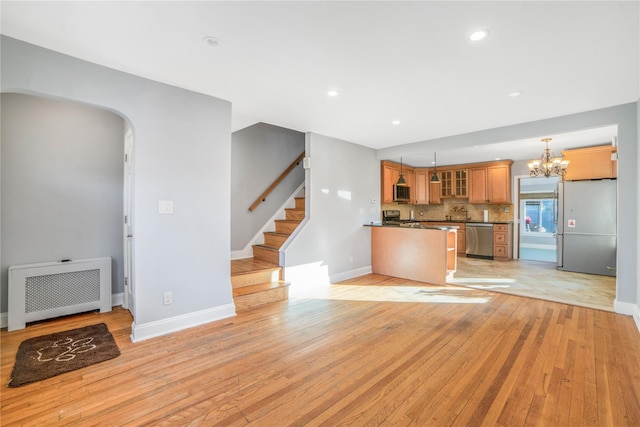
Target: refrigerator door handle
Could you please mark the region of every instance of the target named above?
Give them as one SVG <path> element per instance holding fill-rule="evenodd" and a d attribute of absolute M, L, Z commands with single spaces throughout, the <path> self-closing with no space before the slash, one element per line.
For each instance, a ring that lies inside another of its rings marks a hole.
<path fill-rule="evenodd" d="M 556 234 L 556 240 L 557 244 L 556 253 L 557 268 L 562 270 L 563 264 L 563 235 L 559 234 Z"/>
<path fill-rule="evenodd" d="M 556 191 L 553 193 L 556 197 L 557 204 L 556 215 L 556 232 L 561 235 L 564 230 L 564 193 L 563 182 L 559 182 Z"/>

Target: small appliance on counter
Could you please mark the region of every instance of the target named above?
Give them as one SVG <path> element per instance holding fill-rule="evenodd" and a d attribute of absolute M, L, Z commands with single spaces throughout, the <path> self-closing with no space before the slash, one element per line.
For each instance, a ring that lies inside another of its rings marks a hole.
<path fill-rule="evenodd" d="M 382 224 L 395 225 L 406 224 L 404 223 L 414 222 L 414 219 L 404 220 L 400 219 L 400 210 L 382 210 Z"/>

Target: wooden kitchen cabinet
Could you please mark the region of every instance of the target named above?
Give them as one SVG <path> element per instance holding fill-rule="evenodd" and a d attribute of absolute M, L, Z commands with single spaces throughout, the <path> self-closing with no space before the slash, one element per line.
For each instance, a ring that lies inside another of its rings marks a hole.
<path fill-rule="evenodd" d="M 479 168 L 470 168 L 469 171 L 469 186 L 468 184 L 469 203 L 488 203 L 487 188 L 487 167 L 481 167 Z"/>
<path fill-rule="evenodd" d="M 430 170 L 428 175 L 429 183 L 429 204 L 443 204 L 441 197 L 440 198 L 441 192 L 441 185 L 442 179 L 441 172 L 438 172 L 438 176 L 440 177 L 440 183 L 431 183 L 430 178 L 433 173 L 433 170 Z"/>
<path fill-rule="evenodd" d="M 600 179 L 607 178 L 617 178 L 617 160 L 611 160 L 612 154 L 616 152 L 616 147 L 609 145 L 604 146 L 588 147 L 579 149 L 567 150 L 562 152 L 563 157 L 570 161 L 565 175 L 563 179 L 568 181 L 575 180 Z"/>
<path fill-rule="evenodd" d="M 415 198 L 414 193 L 415 195 L 415 174 L 413 169 L 411 168 L 407 168 L 403 167 L 403 175 L 407 184 L 410 188 L 410 203 L 412 203 Z"/>
<path fill-rule="evenodd" d="M 473 203 L 504 204 L 511 203 L 511 167 L 512 161 L 494 162 L 489 164 L 485 167 L 469 168 L 468 189 L 469 199 L 469 203 Z"/>
<path fill-rule="evenodd" d="M 506 204 L 511 202 L 511 182 L 510 165 L 497 165 L 487 167 L 487 192 L 489 203 L 501 204 L 500 203 Z"/>
<path fill-rule="evenodd" d="M 512 243 L 512 236 L 513 224 L 493 224 L 493 256 L 494 260 L 503 261 L 508 261 L 513 258 Z"/>
<path fill-rule="evenodd" d="M 469 198 L 469 203 L 484 204 L 504 204 L 511 203 L 511 167 L 513 160 L 453 166 L 448 169 L 438 171 L 440 183 L 431 183 L 430 179 L 434 169 L 424 168 L 419 168 L 403 165 L 402 170 L 405 180 L 410 188 L 410 204 L 443 204 L 443 198 Z M 393 203 L 393 187 L 400 176 L 401 164 L 384 160 L 381 164 L 381 200 L 383 204 Z"/>
<path fill-rule="evenodd" d="M 467 198 L 467 173 L 468 173 L 466 169 L 459 170 L 454 170 L 454 193 L 456 197 Z"/>
<path fill-rule="evenodd" d="M 415 182 L 414 187 L 415 189 L 413 193 L 414 194 L 415 204 L 429 204 L 430 177 L 429 170 L 425 168 L 416 168 L 414 171 L 415 178 L 414 181 Z"/>
<path fill-rule="evenodd" d="M 391 162 L 381 161 L 382 195 L 382 203 L 393 203 L 393 186 L 397 181 L 399 177 L 400 171 L 400 165 Z"/>
<path fill-rule="evenodd" d="M 386 161 L 381 161 L 381 184 L 382 192 L 381 197 L 382 203 L 393 203 L 393 187 L 397 182 L 399 178 L 401 170 L 407 184 L 411 188 L 410 193 L 413 197 L 414 191 L 414 170 L 412 167 L 402 166 L 397 163 Z"/>
<path fill-rule="evenodd" d="M 458 197 L 463 198 L 467 197 L 467 169 L 453 169 L 451 170 L 444 170 L 440 172 L 441 182 L 441 189 L 440 194 L 441 198 L 454 198 Z"/>

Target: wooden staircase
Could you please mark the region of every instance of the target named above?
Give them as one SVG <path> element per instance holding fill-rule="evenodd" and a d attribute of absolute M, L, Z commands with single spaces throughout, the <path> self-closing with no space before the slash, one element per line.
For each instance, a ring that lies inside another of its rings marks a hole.
<path fill-rule="evenodd" d="M 295 208 L 286 208 L 286 220 L 275 220 L 275 232 L 264 232 L 264 244 L 253 245 L 253 258 L 240 259 L 231 261 L 231 278 L 234 302 L 237 312 L 273 302 L 288 299 L 288 283 L 282 280 L 283 273 L 279 263 L 280 248 L 305 217 L 305 197 L 296 197 L 295 202 Z"/>

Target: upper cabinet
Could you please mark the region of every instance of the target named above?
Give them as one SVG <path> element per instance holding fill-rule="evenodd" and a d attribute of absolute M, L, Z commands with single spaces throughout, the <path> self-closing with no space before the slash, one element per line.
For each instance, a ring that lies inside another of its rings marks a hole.
<path fill-rule="evenodd" d="M 503 204 L 511 202 L 511 166 L 513 162 L 509 160 L 483 163 L 460 165 L 446 167 L 438 171 L 440 183 L 430 183 L 430 179 L 434 169 L 424 168 L 414 168 L 410 166 L 403 165 L 402 173 L 408 186 L 410 186 L 411 204 L 442 204 L 445 198 L 469 198 L 469 203 L 488 204 L 486 203 Z M 400 164 L 382 160 L 381 165 L 382 192 L 381 203 L 393 203 L 393 186 L 398 180 L 400 173 Z"/>
<path fill-rule="evenodd" d="M 429 204 L 442 204 L 441 194 L 442 172 L 437 172 L 440 179 L 440 183 L 430 183 L 430 179 L 435 170 L 429 170 L 428 178 L 429 182 Z"/>
<path fill-rule="evenodd" d="M 401 171 L 407 184 L 410 188 L 410 193 L 413 199 L 414 193 L 414 183 L 415 179 L 414 174 L 414 170 L 412 167 L 402 166 L 400 164 L 388 161 L 381 161 L 381 197 L 382 203 L 393 203 L 393 187 L 398 181 Z"/>
<path fill-rule="evenodd" d="M 570 161 L 567 171 L 563 179 L 568 181 L 577 180 L 613 178 L 617 178 L 617 160 L 612 160 L 612 154 L 616 152 L 616 147 L 609 145 L 600 146 L 569 150 L 561 152 L 565 158 Z"/>
<path fill-rule="evenodd" d="M 478 167 L 476 168 L 469 168 L 468 172 L 469 174 L 469 184 L 468 188 L 469 198 L 469 203 L 487 203 L 488 198 L 487 193 L 487 167 Z"/>
<path fill-rule="evenodd" d="M 504 204 L 511 203 L 511 169 L 512 161 L 495 162 L 487 163 L 486 166 L 478 165 L 478 167 L 469 168 L 468 189 L 469 199 L 469 203 L 488 204 Z"/>
<path fill-rule="evenodd" d="M 415 181 L 414 190 L 413 194 L 415 199 L 415 204 L 429 204 L 429 192 L 430 186 L 429 182 L 430 180 L 429 169 L 423 168 L 416 168 L 414 171 L 415 177 Z"/>
<path fill-rule="evenodd" d="M 393 203 L 393 186 L 398 180 L 400 172 L 400 165 L 397 165 L 394 163 L 382 161 L 381 166 L 382 188 L 382 203 Z"/>
<path fill-rule="evenodd" d="M 511 163 L 507 164 L 491 166 L 487 167 L 487 187 L 488 203 L 502 204 L 511 203 L 511 176 L 510 169 Z"/>
<path fill-rule="evenodd" d="M 467 169 L 452 169 L 450 170 L 442 170 L 440 173 L 441 178 L 440 191 L 440 196 L 443 198 L 467 198 Z"/>

